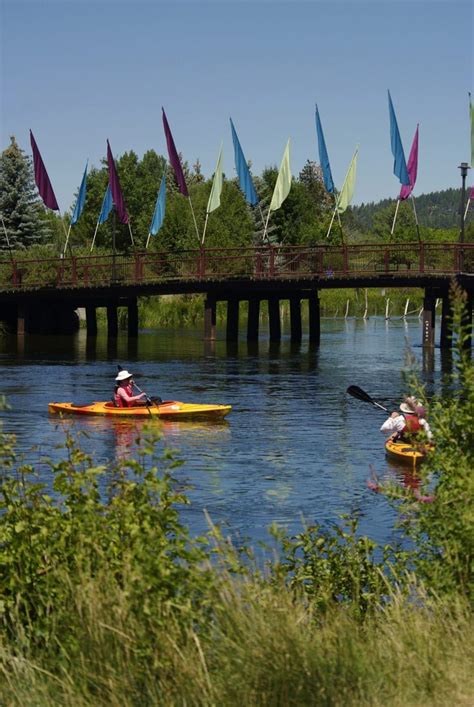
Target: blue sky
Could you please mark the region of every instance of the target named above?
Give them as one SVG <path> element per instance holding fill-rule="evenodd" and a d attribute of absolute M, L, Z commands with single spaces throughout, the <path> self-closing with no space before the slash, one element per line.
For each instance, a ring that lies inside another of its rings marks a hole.
<path fill-rule="evenodd" d="M 391 91 L 407 159 L 417 122 L 420 126 L 419 170 L 414 195 L 460 185 L 459 162 L 470 160 L 468 95 L 473 83 L 473 3 L 462 0 L 410 0 L 336 0 L 320 2 L 264 0 L 253 2 L 222 0 L 218 2 L 82 0 L 35 1 L 0 0 L 0 100 L 1 146 L 3 151 L 13 133 L 22 148 L 30 155 L 29 128 L 33 131 L 63 212 L 72 206 L 86 160 L 97 167 L 106 152 L 107 137 L 116 156 L 132 148 L 140 157 L 148 148 L 167 154 L 161 119 L 161 105 L 165 108 L 178 150 L 192 164 L 199 157 L 205 176 L 212 176 L 221 140 L 224 140 L 224 172 L 234 177 L 233 152 L 229 121 L 232 116 L 241 144 L 257 175 L 266 166 L 279 164 L 287 140 L 290 136 L 292 174 L 298 174 L 308 158 L 319 162 L 314 119 L 314 103 L 318 103 L 336 187 L 340 188 L 356 144 L 360 145 L 357 180 L 353 204 L 398 196 L 399 184 L 392 171 L 393 161 L 390 149 L 387 89 Z"/>

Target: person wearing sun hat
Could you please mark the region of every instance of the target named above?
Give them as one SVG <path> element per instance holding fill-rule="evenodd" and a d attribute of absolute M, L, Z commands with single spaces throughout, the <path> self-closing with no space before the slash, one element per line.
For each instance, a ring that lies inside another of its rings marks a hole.
<path fill-rule="evenodd" d="M 399 411 L 394 411 L 381 427 L 381 431 L 389 435 L 393 440 L 403 440 L 408 437 L 415 435 L 423 431 L 429 440 L 433 437 L 428 423 L 425 418 L 425 409 L 420 402 L 413 397 L 406 397 L 399 407 Z"/>
<path fill-rule="evenodd" d="M 114 394 L 114 403 L 116 407 L 128 407 L 133 406 L 134 403 L 146 397 L 146 394 L 142 392 L 137 395 L 133 395 L 133 375 L 126 370 L 120 370 L 115 379 L 116 383 Z"/>

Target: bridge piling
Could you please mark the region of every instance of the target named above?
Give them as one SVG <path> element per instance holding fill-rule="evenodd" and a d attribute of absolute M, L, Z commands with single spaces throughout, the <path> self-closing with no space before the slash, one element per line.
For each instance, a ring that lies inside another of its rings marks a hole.
<path fill-rule="evenodd" d="M 116 338 L 118 335 L 118 323 L 117 304 L 107 304 L 107 332 L 108 338 Z"/>
<path fill-rule="evenodd" d="M 260 303 L 260 298 L 249 298 L 248 303 L 248 310 L 247 333 L 247 341 L 258 341 L 259 331 Z"/>
<path fill-rule="evenodd" d="M 97 326 L 97 316 L 96 309 L 95 305 L 86 305 L 85 309 L 86 311 L 86 330 L 88 336 L 96 336 L 98 331 Z"/>
<path fill-rule="evenodd" d="M 275 296 L 268 298 L 269 330 L 270 328 L 270 342 L 279 342 L 281 339 L 281 332 L 280 309 L 280 302 L 278 297 Z"/>
<path fill-rule="evenodd" d="M 226 340 L 229 342 L 233 342 L 238 341 L 239 323 L 239 308 L 240 300 L 237 298 L 232 298 L 227 301 L 227 313 L 226 336 Z"/>
<path fill-rule="evenodd" d="M 301 342 L 302 338 L 301 304 L 301 297 L 299 292 L 296 296 L 291 296 L 289 300 L 290 306 L 290 319 L 291 341 L 297 343 Z"/>
<path fill-rule="evenodd" d="M 213 297 L 207 296 L 205 300 L 204 307 L 205 308 L 204 315 L 204 339 L 207 341 L 212 341 L 216 339 L 216 299 Z"/>
<path fill-rule="evenodd" d="M 422 343 L 423 347 L 434 347 L 435 341 L 435 310 L 436 296 L 433 289 L 425 289 L 425 294 L 423 302 L 423 313 L 422 336 Z"/>
<path fill-rule="evenodd" d="M 444 349 L 452 347 L 452 310 L 450 302 L 449 293 L 445 292 L 442 297 L 442 310 L 441 319 L 440 342 L 440 348 Z"/>
<path fill-rule="evenodd" d="M 317 292 L 312 292 L 308 297 L 309 321 L 309 339 L 310 343 L 318 345 L 320 344 L 320 300 Z"/>

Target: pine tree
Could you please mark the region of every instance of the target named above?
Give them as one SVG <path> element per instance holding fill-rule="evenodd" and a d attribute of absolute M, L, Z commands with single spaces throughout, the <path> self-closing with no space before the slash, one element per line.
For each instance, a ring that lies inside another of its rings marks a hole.
<path fill-rule="evenodd" d="M 31 160 L 27 157 L 18 145 L 14 136 L 11 136 L 11 144 L 0 156 L 0 211 L 8 236 L 9 243 L 11 248 L 26 248 L 34 244 L 43 243 L 52 235 L 44 217 L 44 210 L 38 197 L 34 183 L 33 172 Z M 5 250 L 8 246 L 6 236 L 2 225 L 2 233 L 0 239 L 0 249 Z"/>

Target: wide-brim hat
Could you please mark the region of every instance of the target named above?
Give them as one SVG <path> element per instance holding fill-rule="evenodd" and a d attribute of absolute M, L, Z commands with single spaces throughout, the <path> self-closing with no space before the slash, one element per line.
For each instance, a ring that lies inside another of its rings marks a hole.
<path fill-rule="evenodd" d="M 116 377 L 115 380 L 119 382 L 127 379 L 132 377 L 133 374 L 130 373 L 126 370 L 121 370 Z"/>
<path fill-rule="evenodd" d="M 400 404 L 400 408 L 401 412 L 408 414 L 418 414 L 417 411 L 418 407 L 422 404 L 414 398 L 406 398 L 405 401 Z"/>

